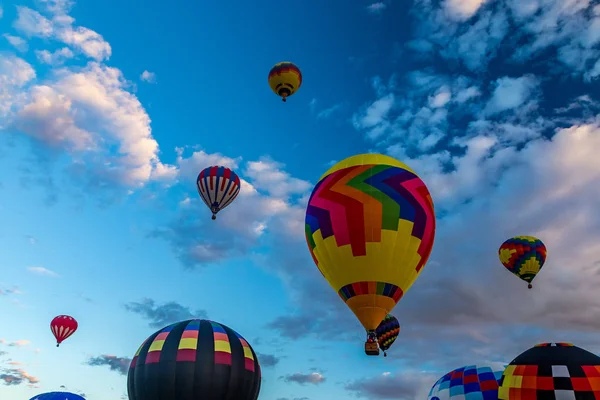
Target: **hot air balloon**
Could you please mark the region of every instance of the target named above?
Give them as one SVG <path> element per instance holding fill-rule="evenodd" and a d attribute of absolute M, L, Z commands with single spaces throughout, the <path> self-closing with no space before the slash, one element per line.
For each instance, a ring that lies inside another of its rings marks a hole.
<path fill-rule="evenodd" d="M 151 335 L 140 347 L 132 360 L 128 374 L 127 384 L 129 400 L 211 399 L 216 400 L 234 399 L 239 400 L 257 400 L 260 391 L 261 381 L 261 371 L 257 357 L 253 349 L 241 335 L 223 324 L 206 320 L 195 319 L 172 324 Z"/>
<path fill-rule="evenodd" d="M 85 398 L 79 395 L 68 392 L 50 392 L 38 395 L 29 400 L 85 400 Z"/>
<path fill-rule="evenodd" d="M 201 171 L 196 180 L 197 188 L 199 195 L 212 212 L 212 219 L 215 220 L 218 212 L 232 203 L 239 193 L 240 189 L 240 179 L 236 173 L 227 167 L 219 166 L 210 166 Z"/>
<path fill-rule="evenodd" d="M 386 351 L 388 350 L 395 341 L 399 334 L 400 330 L 400 326 L 398 320 L 392 315 L 388 314 L 379 325 L 376 330 L 376 334 L 378 342 L 379 347 L 384 353 L 384 357 L 387 357 Z"/>
<path fill-rule="evenodd" d="M 471 365 L 455 369 L 444 375 L 434 384 L 429 393 L 428 400 L 448 400 L 453 399 L 460 400 L 465 399 L 498 400 L 498 382 L 502 375 L 504 368 L 497 368 L 486 365 Z"/>
<path fill-rule="evenodd" d="M 281 62 L 272 67 L 269 73 L 268 78 L 269 84 L 273 92 L 281 97 L 283 102 L 286 102 L 287 97 L 293 95 L 300 87 L 302 83 L 302 76 L 301 72 L 297 66 L 290 62 Z"/>
<path fill-rule="evenodd" d="M 331 167 L 319 180 L 312 192 L 306 212 L 305 225 L 306 240 L 312 257 L 320 272 L 356 316 L 368 333 L 364 351 L 369 355 L 378 355 L 376 328 L 409 289 L 425 266 L 432 249 L 435 233 L 435 218 L 433 202 L 426 186 L 413 170 L 398 160 L 379 154 L 362 154 L 347 158 Z"/>
<path fill-rule="evenodd" d="M 528 288 L 531 289 L 533 280 L 540 271 L 545 262 L 547 253 L 546 247 L 540 239 L 530 236 L 517 236 L 505 241 L 500 247 L 498 252 L 500 260 L 507 270 L 528 283 Z"/>
<path fill-rule="evenodd" d="M 535 346 L 516 357 L 506 368 L 501 378 L 498 393 L 498 399 L 503 400 L 590 399 L 600 399 L 600 358 L 592 353 L 569 343 L 543 343 Z"/>
<path fill-rule="evenodd" d="M 66 339 L 72 335 L 78 328 L 78 323 L 73 317 L 65 315 L 59 315 L 52 320 L 50 326 L 51 330 L 57 341 L 57 347 Z"/>

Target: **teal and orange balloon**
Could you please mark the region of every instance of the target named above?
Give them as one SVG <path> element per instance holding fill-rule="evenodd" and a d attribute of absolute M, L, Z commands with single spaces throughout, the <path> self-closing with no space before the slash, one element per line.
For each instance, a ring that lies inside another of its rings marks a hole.
<path fill-rule="evenodd" d="M 547 252 L 545 245 L 540 239 L 532 236 L 516 236 L 505 241 L 500 247 L 498 252 L 500 260 L 506 269 L 521 279 L 528 283 L 528 288 L 532 289 L 532 281 L 541 270 L 546 260 Z"/>
<path fill-rule="evenodd" d="M 281 97 L 283 102 L 286 102 L 288 97 L 294 94 L 300 87 L 302 83 L 302 74 L 299 68 L 294 64 L 290 62 L 281 62 L 272 67 L 269 73 L 268 78 L 269 86 L 274 93 Z"/>
<path fill-rule="evenodd" d="M 350 157 L 334 165 L 319 180 L 310 196 L 305 219 L 305 230 L 308 247 L 315 263 L 327 281 L 356 316 L 369 334 L 369 342 L 373 342 L 377 327 L 396 305 L 413 284 L 425 266 L 433 247 L 436 225 L 433 201 L 425 184 L 410 167 L 391 157 L 379 154 L 363 154 Z"/>
<path fill-rule="evenodd" d="M 384 357 L 388 356 L 386 352 L 396 340 L 399 334 L 400 330 L 400 326 L 399 322 L 396 317 L 390 314 L 389 313 L 379 325 L 376 330 L 376 334 L 379 346 L 379 347 L 384 353 Z"/>
<path fill-rule="evenodd" d="M 238 399 L 243 400 L 258 400 L 261 384 L 261 370 L 256 353 L 242 336 L 227 326 L 213 321 L 194 319 L 172 324 L 156 332 L 143 342 L 132 360 L 128 374 L 127 387 L 129 400 L 211 399 L 216 400 Z"/>

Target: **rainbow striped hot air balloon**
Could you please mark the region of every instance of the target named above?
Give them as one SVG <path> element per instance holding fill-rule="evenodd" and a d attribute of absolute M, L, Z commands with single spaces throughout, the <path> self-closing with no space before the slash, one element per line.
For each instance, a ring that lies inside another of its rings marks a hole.
<path fill-rule="evenodd" d="M 379 154 L 361 154 L 346 159 L 333 166 L 322 176 L 312 192 L 306 212 L 305 225 L 308 247 L 315 263 L 325 278 L 363 325 L 369 336 L 365 349 L 367 353 L 375 355 L 380 352 L 371 345 L 377 340 L 375 330 L 415 281 L 425 265 L 432 250 L 436 226 L 433 202 L 426 186 L 413 170 L 398 160 Z"/>
<path fill-rule="evenodd" d="M 286 102 L 287 98 L 295 93 L 300 87 L 302 83 L 302 74 L 299 68 L 291 62 L 281 62 L 272 67 L 269 73 L 268 78 L 269 85 L 273 92 L 282 98 L 282 102 Z"/>

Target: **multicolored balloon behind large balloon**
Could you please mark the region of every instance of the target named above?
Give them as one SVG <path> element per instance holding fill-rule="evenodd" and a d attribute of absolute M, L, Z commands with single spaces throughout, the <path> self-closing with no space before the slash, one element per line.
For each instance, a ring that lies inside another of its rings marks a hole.
<path fill-rule="evenodd" d="M 239 334 L 225 325 L 212 321 L 196 319 L 176 323 L 168 326 L 151 335 L 139 348 L 131 362 L 127 380 L 129 400 L 205 399 L 222 400 L 232 399 L 241 400 L 257 400 L 260 391 L 261 381 L 261 371 L 257 356 L 247 341 Z"/>
<path fill-rule="evenodd" d="M 540 239 L 532 236 L 516 236 L 505 241 L 500 247 L 498 252 L 500 260 L 507 270 L 528 283 L 528 288 L 532 289 L 532 281 L 541 270 L 546 260 L 547 252 L 545 245 Z"/>
<path fill-rule="evenodd" d="M 268 78 L 269 85 L 273 92 L 282 98 L 282 102 L 286 102 L 288 97 L 294 94 L 300 87 L 302 83 L 302 74 L 299 68 L 291 62 L 281 62 L 272 67 L 269 73 Z"/>
<path fill-rule="evenodd" d="M 355 315 L 370 335 L 374 334 L 379 324 L 395 306 L 419 276 L 429 257 L 433 246 L 436 223 L 433 202 L 425 184 L 410 167 L 391 157 L 379 154 L 362 154 L 347 158 L 331 167 L 319 180 L 310 196 L 305 219 L 306 240 L 314 261 L 321 273 Z"/>
<path fill-rule="evenodd" d="M 380 348 L 384 353 L 384 357 L 388 356 L 386 352 L 396 340 L 399 334 L 400 330 L 400 326 L 399 322 L 396 317 L 390 314 L 389 313 L 379 325 L 376 330 L 376 334 L 378 342 Z"/>
<path fill-rule="evenodd" d="M 78 328 L 78 324 L 76 320 L 72 317 L 67 315 L 59 315 L 52 320 L 50 324 L 51 331 L 55 337 L 57 342 L 56 347 L 58 347 L 61 343 L 72 335 Z"/>
<path fill-rule="evenodd" d="M 517 356 L 506 368 L 500 380 L 498 399 L 504 400 L 589 399 L 600 399 L 600 357 L 590 352 L 569 343 L 541 343 Z"/>
<path fill-rule="evenodd" d="M 212 219 L 215 220 L 217 213 L 232 203 L 240 192 L 240 179 L 236 173 L 227 167 L 221 166 L 210 166 L 201 171 L 198 176 L 196 182 L 198 192 L 204 203 L 208 206 L 212 213 Z"/>
<path fill-rule="evenodd" d="M 73 393 L 67 392 L 49 392 L 47 393 L 41 394 L 34 397 L 29 400 L 85 400 L 85 398 L 79 395 Z"/>
<path fill-rule="evenodd" d="M 432 387 L 428 396 L 428 400 L 451 400 L 449 399 L 462 400 L 466 399 L 473 400 L 498 400 L 498 382 L 502 375 L 504 368 L 497 368 L 487 365 L 468 365 L 449 372 L 440 378 Z"/>

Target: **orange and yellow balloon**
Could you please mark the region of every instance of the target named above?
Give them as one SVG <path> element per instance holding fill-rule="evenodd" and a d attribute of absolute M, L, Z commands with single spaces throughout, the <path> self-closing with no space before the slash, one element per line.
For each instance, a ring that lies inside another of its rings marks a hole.
<path fill-rule="evenodd" d="M 427 262 L 433 247 L 436 223 L 433 202 L 427 187 L 411 168 L 396 159 L 380 154 L 362 154 L 350 157 L 334 165 L 320 179 L 313 190 L 306 212 L 305 223 L 306 238 L 313 260 L 325 278 L 355 315 L 368 332 L 373 332 L 413 284 Z"/>
<path fill-rule="evenodd" d="M 281 62 L 272 67 L 268 76 L 268 81 L 271 88 L 274 93 L 281 97 L 283 102 L 286 102 L 287 97 L 293 95 L 300 87 L 302 83 L 302 76 L 301 72 L 297 66 L 290 62 Z"/>

